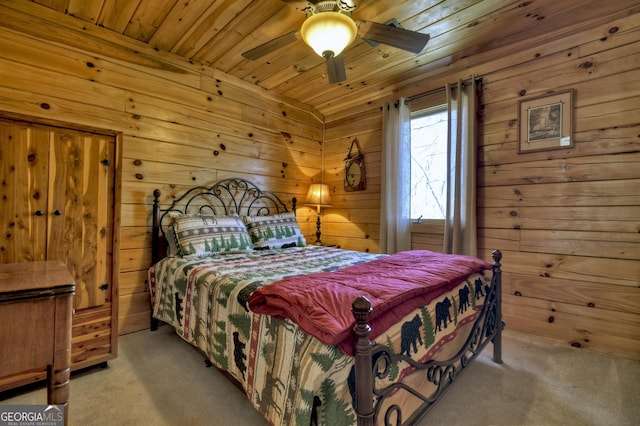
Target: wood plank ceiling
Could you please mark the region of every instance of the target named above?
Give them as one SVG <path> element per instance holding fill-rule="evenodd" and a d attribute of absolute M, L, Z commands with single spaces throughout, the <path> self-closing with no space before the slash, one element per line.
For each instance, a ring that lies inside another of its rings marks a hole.
<path fill-rule="evenodd" d="M 385 23 L 395 18 L 404 28 L 429 34 L 431 38 L 424 50 L 418 55 L 380 44 L 374 47 L 359 38 L 344 52 L 348 80 L 338 84 L 329 85 L 323 60 L 300 40 L 254 61 L 243 58 L 241 53 L 288 32 L 299 29 L 305 19 L 305 14 L 295 8 L 296 3 L 277 0 L 33 0 L 38 4 L 141 41 L 159 49 L 175 53 L 191 61 L 205 64 L 252 83 L 315 107 L 325 115 L 332 114 L 358 102 L 381 98 L 403 90 L 413 82 L 445 69 L 453 71 L 502 55 L 514 54 L 515 42 L 522 49 L 522 42 L 540 45 L 596 25 L 603 16 L 627 11 L 637 5 L 637 0 L 419 0 L 359 0 L 353 18 Z"/>

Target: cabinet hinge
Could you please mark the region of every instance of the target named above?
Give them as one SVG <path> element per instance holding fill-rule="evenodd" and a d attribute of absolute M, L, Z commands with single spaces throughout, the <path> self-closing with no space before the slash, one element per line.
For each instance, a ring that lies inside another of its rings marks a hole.
<path fill-rule="evenodd" d="M 109 283 L 104 283 L 98 287 L 100 288 L 98 289 L 103 290 L 107 290 L 109 285 L 107 284 Z"/>
<path fill-rule="evenodd" d="M 111 161 L 110 160 L 105 158 L 106 159 L 101 160 L 100 163 L 106 166 L 110 166 L 111 165 Z"/>

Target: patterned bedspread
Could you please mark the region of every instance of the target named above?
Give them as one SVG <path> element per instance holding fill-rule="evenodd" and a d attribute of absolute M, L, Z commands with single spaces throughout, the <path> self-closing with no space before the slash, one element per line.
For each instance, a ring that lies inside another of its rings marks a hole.
<path fill-rule="evenodd" d="M 308 246 L 281 250 L 264 250 L 247 253 L 222 255 L 210 258 L 165 258 L 148 270 L 154 317 L 171 324 L 183 339 L 200 349 L 219 368 L 226 370 L 241 383 L 251 403 L 274 425 L 308 425 L 314 423 L 335 426 L 356 424 L 356 417 L 352 406 L 353 384 L 353 358 L 343 354 L 336 346 L 326 345 L 305 333 L 293 322 L 250 312 L 247 305 L 248 298 L 257 288 L 286 278 L 311 273 L 333 271 L 379 258 L 384 256 L 324 247 Z M 441 351 L 444 344 L 456 338 L 460 327 L 473 321 L 485 295 L 491 277 L 475 273 L 453 289 L 439 296 L 428 305 L 409 313 L 375 340 L 391 347 L 395 353 L 403 353 L 419 361 L 428 360 Z M 406 369 L 402 371 L 392 371 L 391 379 L 401 378 L 410 371 Z"/>

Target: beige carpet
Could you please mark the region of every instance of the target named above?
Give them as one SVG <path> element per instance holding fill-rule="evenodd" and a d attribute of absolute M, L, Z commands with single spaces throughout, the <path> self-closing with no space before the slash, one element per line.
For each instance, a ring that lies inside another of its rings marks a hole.
<path fill-rule="evenodd" d="M 490 359 L 492 349 L 490 345 L 436 406 L 426 416 L 418 425 L 596 425 L 609 426 L 640 425 L 640 363 L 574 348 L 506 330 L 504 337 L 503 365 L 494 364 Z M 108 368 L 96 369 L 74 375 L 71 382 L 70 425 L 90 425 L 267 425 L 266 421 L 252 408 L 242 393 L 214 368 L 207 368 L 199 354 L 179 338 L 168 326 L 154 332 L 143 331 L 120 337 L 118 358 L 109 362 Z M 0 394 L 0 404 L 37 404 L 46 402 L 46 392 L 42 387 L 25 392 Z"/>

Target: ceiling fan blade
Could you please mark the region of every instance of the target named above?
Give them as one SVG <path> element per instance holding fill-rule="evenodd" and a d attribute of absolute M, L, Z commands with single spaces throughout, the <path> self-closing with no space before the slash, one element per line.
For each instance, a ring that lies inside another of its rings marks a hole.
<path fill-rule="evenodd" d="M 346 70 L 343 56 L 341 55 L 328 57 L 326 61 L 327 70 L 329 81 L 332 84 L 338 83 L 346 80 Z"/>
<path fill-rule="evenodd" d="M 249 50 L 242 53 L 243 57 L 250 60 L 255 60 L 270 53 L 275 51 L 300 39 L 299 31 L 295 30 L 278 37 Z"/>
<path fill-rule="evenodd" d="M 417 54 L 423 50 L 427 43 L 430 37 L 430 35 L 395 27 L 396 26 L 388 25 L 367 21 L 361 21 L 359 27 L 359 35 L 363 38 L 388 45 Z"/>
<path fill-rule="evenodd" d="M 320 1 L 321 0 L 311 0 L 307 1 L 299 0 L 280 0 L 283 2 L 297 9 L 298 10 L 302 11 L 314 5 Z"/>

